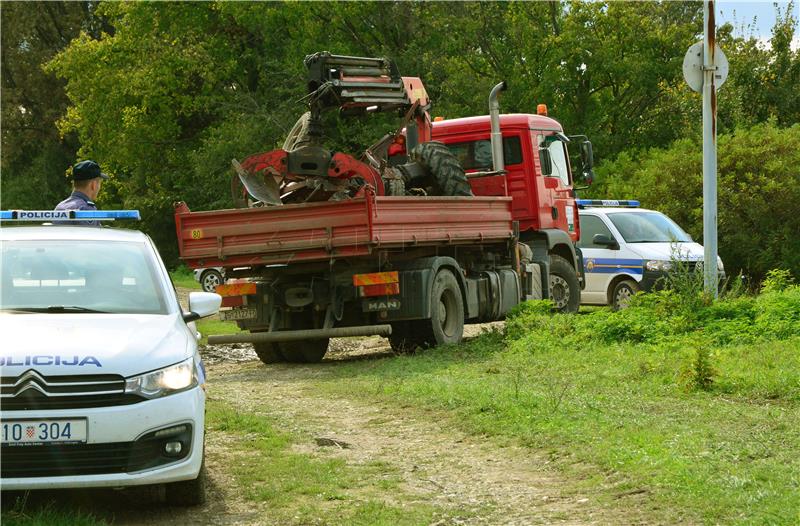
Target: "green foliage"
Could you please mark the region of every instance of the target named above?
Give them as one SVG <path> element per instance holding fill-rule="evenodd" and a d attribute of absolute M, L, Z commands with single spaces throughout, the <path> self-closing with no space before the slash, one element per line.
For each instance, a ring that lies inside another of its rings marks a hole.
<path fill-rule="evenodd" d="M 789 270 L 783 269 L 774 269 L 767 272 L 764 280 L 762 283 L 762 292 L 768 293 L 771 292 L 783 291 L 790 287 L 794 284 L 794 279 Z"/>
<path fill-rule="evenodd" d="M 71 510 L 60 510 L 51 503 L 39 507 L 29 506 L 27 501 L 28 493 L 18 497 L 9 510 L 3 512 L 3 524 L 7 526 L 105 526 L 109 523 L 89 513 Z"/>
<path fill-rule="evenodd" d="M 800 269 L 800 216 L 794 212 L 800 196 L 800 123 L 782 130 L 773 122 L 767 122 L 718 137 L 718 230 L 719 252 L 729 276 L 741 271 L 759 281 L 769 269 L 777 268 Z M 598 168 L 598 183 L 590 192 L 597 197 L 612 196 L 619 199 L 636 198 L 642 202 L 642 206 L 659 210 L 671 217 L 698 241 L 702 242 L 702 144 L 700 138 L 683 138 L 666 149 L 652 149 L 636 156 L 626 153 Z"/>

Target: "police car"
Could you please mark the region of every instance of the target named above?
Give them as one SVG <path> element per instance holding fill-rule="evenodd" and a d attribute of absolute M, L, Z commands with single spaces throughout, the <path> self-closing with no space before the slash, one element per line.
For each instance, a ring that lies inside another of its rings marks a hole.
<path fill-rule="evenodd" d="M 0 219 L 15 221 L 35 220 L 72 221 L 69 225 L 17 226 L 0 228 L 0 331 L 3 343 L 0 353 L 0 428 L 1 450 L 0 481 L 3 490 L 163 485 L 168 503 L 190 505 L 204 501 L 204 371 L 193 321 L 217 312 L 221 299 L 216 293 L 196 292 L 189 294 L 189 312 L 183 311 L 156 247 L 146 234 L 132 230 L 77 226 L 81 221 L 138 218 L 138 211 L 59 211 L 37 212 L 2 211 Z"/>
<path fill-rule="evenodd" d="M 639 201 L 582 200 L 578 200 L 581 235 L 578 247 L 582 250 L 585 275 L 585 287 L 581 295 L 582 305 L 610 305 L 615 309 L 625 308 L 632 295 L 641 290 L 648 291 L 662 284 L 664 279 L 677 263 L 682 262 L 691 270 L 702 268 L 704 249 L 666 215 L 656 211 L 639 208 Z M 724 278 L 723 262 L 718 258 L 720 278 Z"/>

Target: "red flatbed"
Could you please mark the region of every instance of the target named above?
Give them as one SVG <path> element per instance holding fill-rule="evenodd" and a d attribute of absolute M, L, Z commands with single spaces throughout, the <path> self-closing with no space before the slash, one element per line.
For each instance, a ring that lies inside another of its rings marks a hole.
<path fill-rule="evenodd" d="M 402 249 L 410 247 L 496 243 L 510 239 L 514 233 L 510 197 L 390 197 L 369 195 L 363 198 L 268 207 L 191 212 L 184 202 L 176 206 L 175 217 L 180 257 L 191 267 L 239 267 L 300 262 L 327 261 L 331 259 L 366 256 L 379 249 Z"/>

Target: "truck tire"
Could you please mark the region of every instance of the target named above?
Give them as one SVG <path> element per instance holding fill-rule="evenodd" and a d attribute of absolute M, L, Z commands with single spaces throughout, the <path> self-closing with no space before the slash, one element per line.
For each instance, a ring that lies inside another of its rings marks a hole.
<path fill-rule="evenodd" d="M 554 304 L 554 308 L 557 312 L 566 313 L 574 313 L 578 311 L 580 304 L 580 285 L 574 268 L 567 260 L 558 255 L 552 254 L 550 257 L 550 273 L 549 278 L 550 298 Z"/>
<path fill-rule="evenodd" d="M 447 344 L 453 344 L 461 342 L 463 336 L 464 320 L 464 308 L 461 290 L 455 277 L 450 270 L 442 269 L 436 274 L 430 298 L 431 304 L 431 318 L 421 323 L 420 338 L 426 346 L 435 346 Z"/>
<path fill-rule="evenodd" d="M 426 342 L 423 336 L 425 333 L 425 328 L 420 326 L 420 321 L 407 321 L 403 322 L 397 322 L 392 324 L 392 334 L 388 337 L 391 348 L 396 354 L 410 354 L 415 352 L 418 347 L 426 347 Z"/>
<path fill-rule="evenodd" d="M 253 343 L 255 353 L 264 364 L 270 364 L 283 362 L 284 359 L 277 344 L 272 342 Z"/>
<path fill-rule="evenodd" d="M 639 285 L 634 281 L 630 279 L 626 279 L 617 283 L 611 292 L 611 303 L 613 310 L 617 311 L 627 308 L 630 300 L 640 289 Z"/>
<path fill-rule="evenodd" d="M 473 196 L 472 191 L 463 169 L 454 154 L 442 142 L 431 141 L 417 145 L 412 152 L 411 157 L 423 167 L 430 177 L 440 196 Z"/>
<path fill-rule="evenodd" d="M 288 362 L 293 363 L 316 363 L 321 362 L 328 349 L 329 339 L 325 338 L 323 339 L 284 342 L 279 342 L 279 346 L 282 357 Z"/>

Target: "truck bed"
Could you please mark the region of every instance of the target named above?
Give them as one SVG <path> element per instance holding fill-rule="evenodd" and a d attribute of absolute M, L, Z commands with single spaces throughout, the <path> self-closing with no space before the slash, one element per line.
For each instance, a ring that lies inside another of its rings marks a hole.
<path fill-rule="evenodd" d="M 363 198 L 340 201 L 329 201 L 268 207 L 191 212 L 185 203 L 176 204 L 175 219 L 180 257 L 191 267 L 244 267 L 295 262 L 327 261 L 331 259 L 366 256 L 379 249 L 400 249 L 417 246 L 456 245 L 499 242 L 510 239 L 514 232 L 510 197 L 391 197 L 367 195 Z"/>

